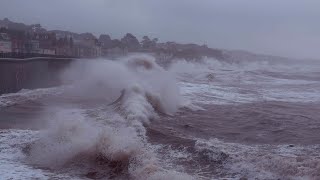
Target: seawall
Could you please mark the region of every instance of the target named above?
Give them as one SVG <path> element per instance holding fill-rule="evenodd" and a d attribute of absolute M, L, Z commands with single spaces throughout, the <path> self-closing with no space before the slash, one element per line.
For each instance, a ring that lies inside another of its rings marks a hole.
<path fill-rule="evenodd" d="M 35 58 L 22 59 L 4 58 L 0 58 L 0 94 L 11 93 L 17 92 L 22 89 L 28 89 L 43 88 L 61 85 L 60 72 L 69 66 L 71 62 L 75 60 L 71 58 L 63 58 L 41 57 Z"/>

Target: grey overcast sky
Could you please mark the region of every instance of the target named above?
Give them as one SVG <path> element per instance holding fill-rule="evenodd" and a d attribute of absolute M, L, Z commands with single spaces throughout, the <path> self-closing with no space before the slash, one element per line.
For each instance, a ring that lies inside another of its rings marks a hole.
<path fill-rule="evenodd" d="M 0 19 L 7 17 L 11 20 L 26 23 L 40 23 L 47 29 L 57 29 L 78 32 L 91 32 L 97 35 L 105 32 L 114 38 L 118 38 L 129 32 L 140 38 L 144 35 L 152 37 L 157 37 L 162 41 L 173 41 L 206 44 L 210 47 L 226 49 L 238 49 L 261 53 L 301 58 L 315 58 L 320 59 L 320 0 L 0 0 Z"/>

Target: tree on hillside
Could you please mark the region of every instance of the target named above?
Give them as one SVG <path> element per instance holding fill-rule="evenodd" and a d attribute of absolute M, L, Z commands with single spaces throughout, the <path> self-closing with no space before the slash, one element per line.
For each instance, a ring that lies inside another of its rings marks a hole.
<path fill-rule="evenodd" d="M 147 36 L 143 36 L 141 43 L 142 48 L 147 49 L 149 49 L 151 47 L 151 43 L 152 43 L 149 37 Z"/>
<path fill-rule="evenodd" d="M 157 44 L 158 40 L 158 38 L 153 38 L 152 41 L 152 47 L 155 48 Z"/>
<path fill-rule="evenodd" d="M 112 41 L 110 36 L 105 34 L 101 34 L 103 35 L 100 35 L 99 40 L 99 42 L 101 42 L 103 47 L 106 48 L 111 48 L 112 44 Z"/>
<path fill-rule="evenodd" d="M 129 51 L 132 51 L 139 50 L 141 46 L 137 38 L 131 34 L 129 33 L 127 33 L 121 40 L 122 44 L 127 48 L 128 48 Z"/>
<path fill-rule="evenodd" d="M 111 46 L 109 47 L 113 48 L 117 48 L 116 47 L 123 49 L 125 47 L 123 43 L 119 40 L 117 39 L 113 39 L 115 40 L 111 40 Z"/>
<path fill-rule="evenodd" d="M 158 41 L 158 38 L 155 38 L 151 40 L 150 39 L 148 36 L 143 36 L 142 40 L 143 39 L 141 42 L 142 48 L 147 49 L 151 49 L 155 48 Z"/>

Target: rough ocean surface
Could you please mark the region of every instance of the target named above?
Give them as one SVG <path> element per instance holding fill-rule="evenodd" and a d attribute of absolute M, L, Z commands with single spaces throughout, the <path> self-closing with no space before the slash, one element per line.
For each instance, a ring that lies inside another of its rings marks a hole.
<path fill-rule="evenodd" d="M 171 64 L 163 66 L 152 57 L 144 55 L 137 55 L 115 60 L 78 61 L 60 76 L 71 84 L 47 89 L 23 90 L 17 93 L 0 95 L 0 179 L 157 179 L 305 179 L 316 180 L 320 178 L 320 65 L 313 63 L 253 61 L 234 63 L 221 62 L 213 59 L 205 59 L 197 61 L 174 60 Z"/>

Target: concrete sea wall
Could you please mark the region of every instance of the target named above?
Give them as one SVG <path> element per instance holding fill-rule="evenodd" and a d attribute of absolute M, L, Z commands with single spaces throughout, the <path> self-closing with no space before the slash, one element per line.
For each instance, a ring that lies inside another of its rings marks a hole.
<path fill-rule="evenodd" d="M 74 59 L 70 58 L 55 58 L 37 57 L 39 58 L 20 59 L 4 58 L 0 58 L 0 95 L 7 93 L 13 93 L 18 91 L 22 89 L 29 89 L 42 88 L 56 86 L 61 84 L 60 72 L 67 68 Z"/>

